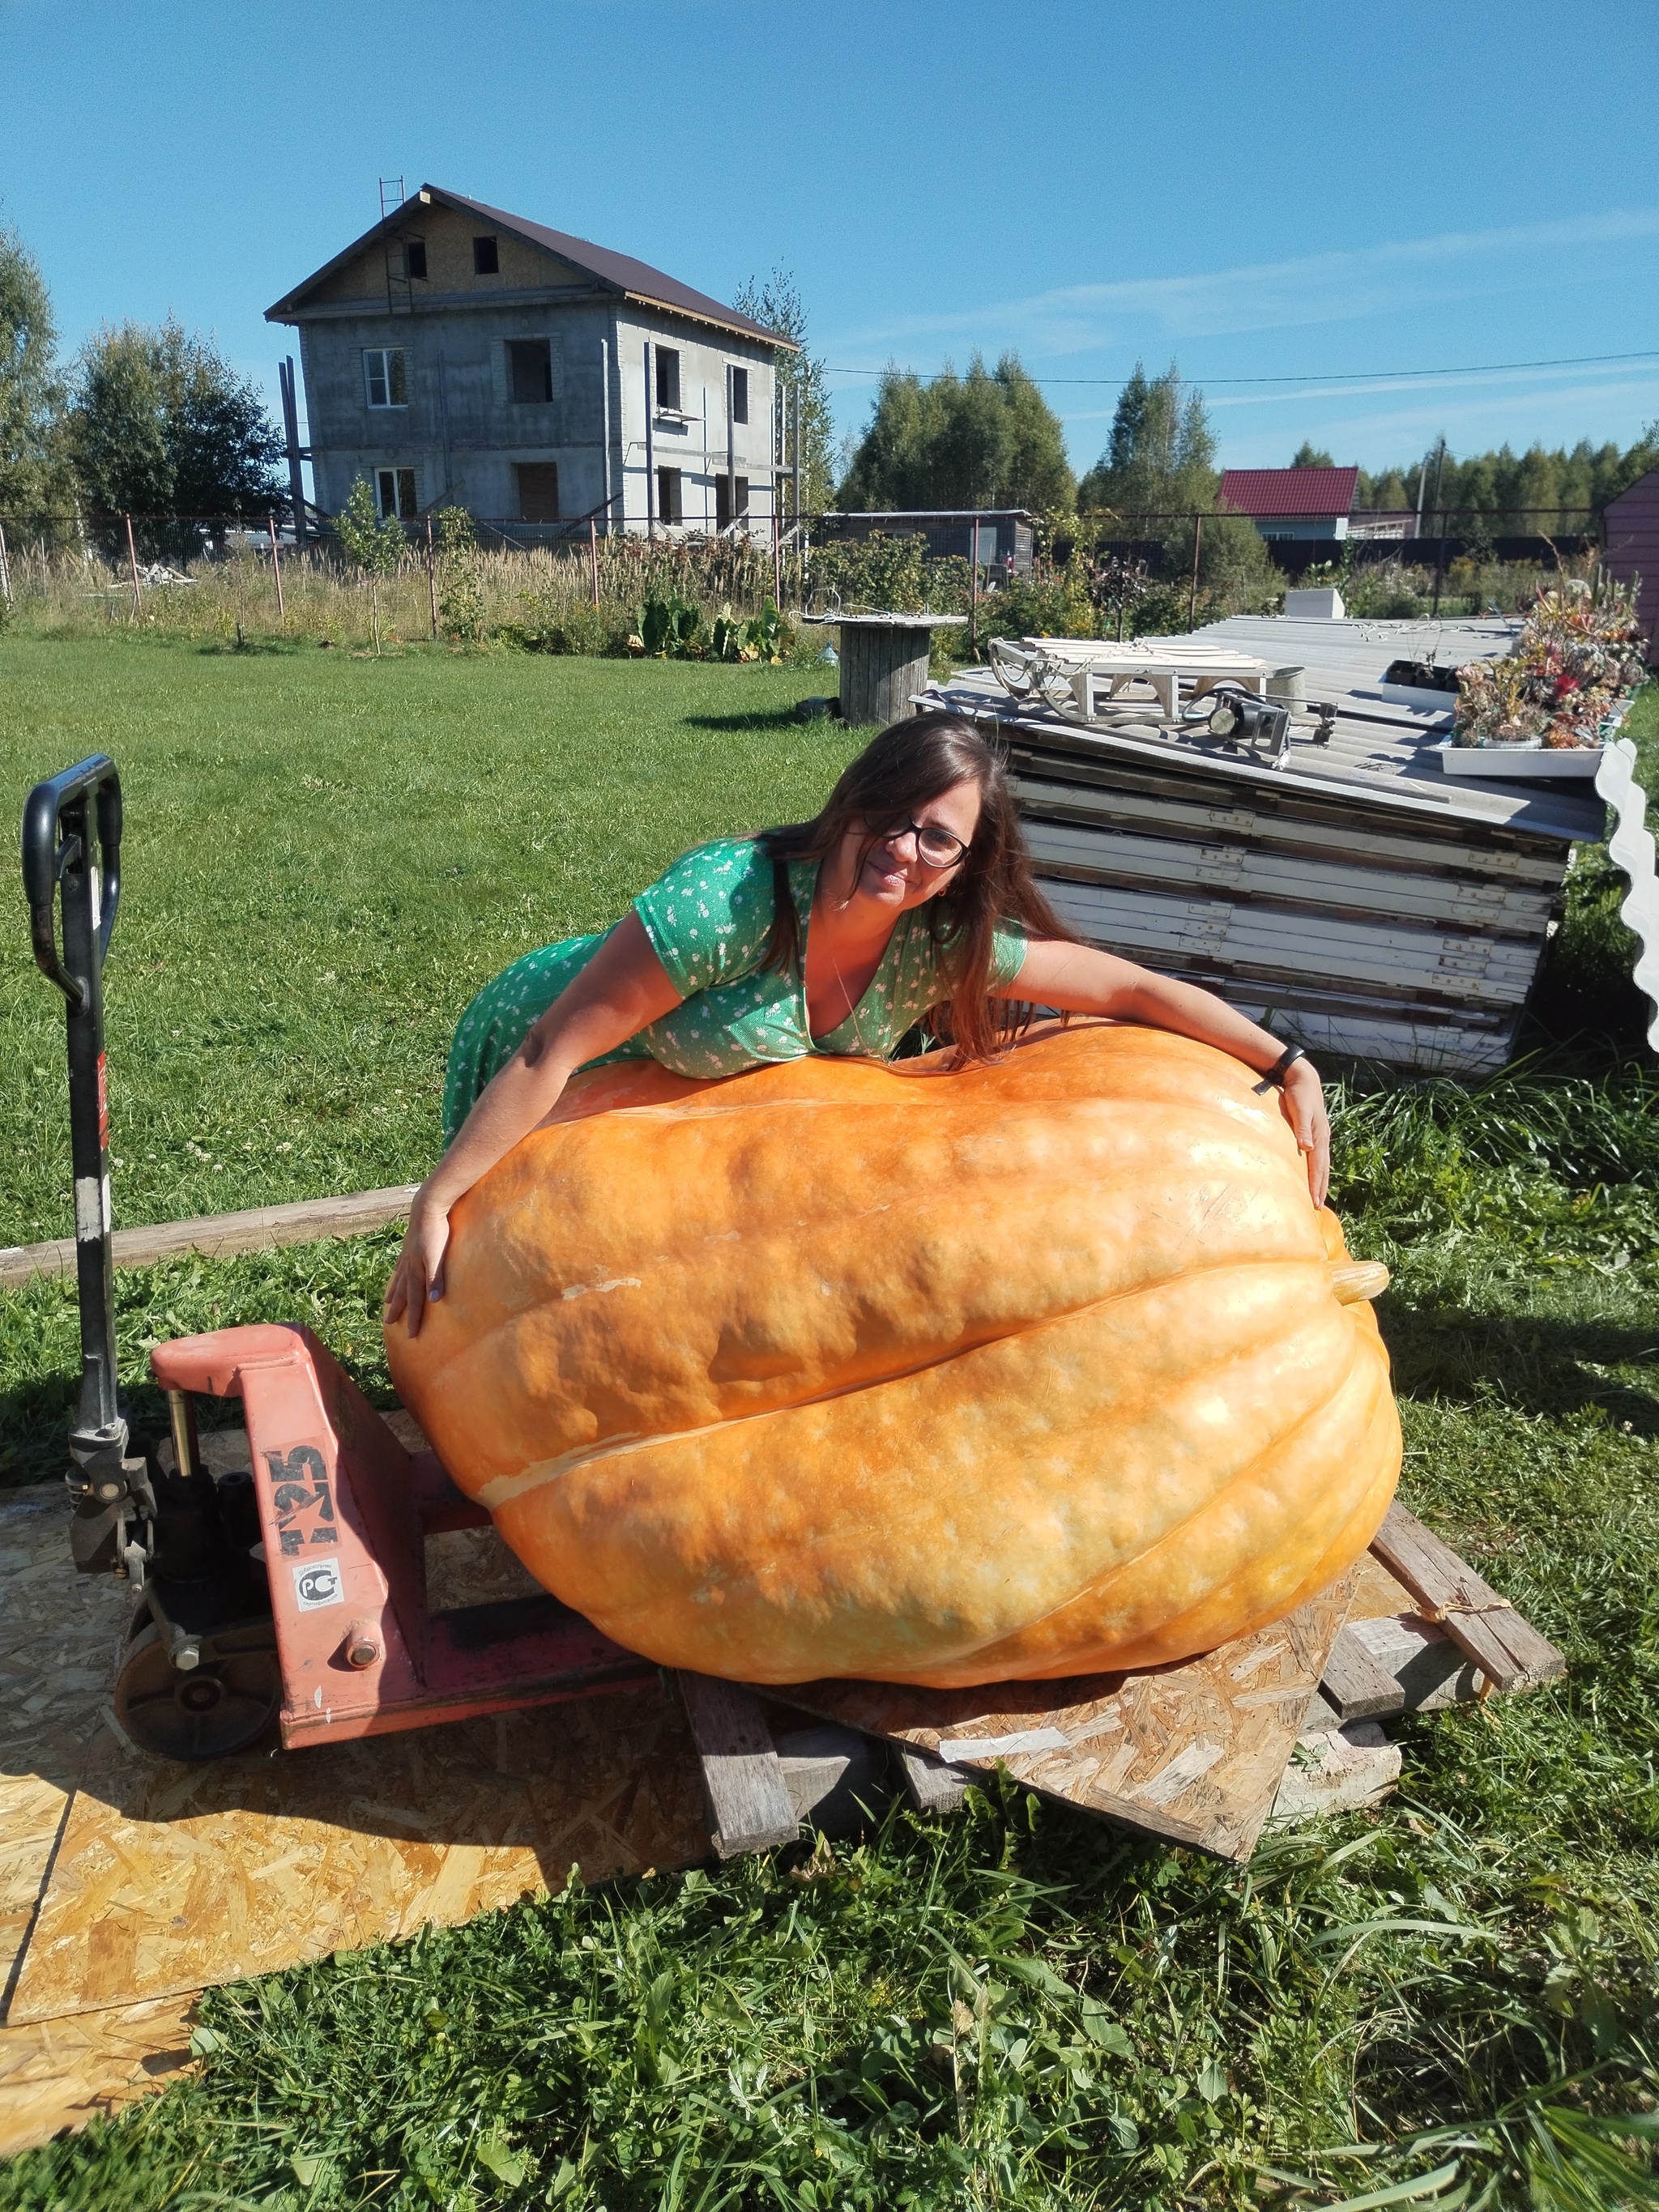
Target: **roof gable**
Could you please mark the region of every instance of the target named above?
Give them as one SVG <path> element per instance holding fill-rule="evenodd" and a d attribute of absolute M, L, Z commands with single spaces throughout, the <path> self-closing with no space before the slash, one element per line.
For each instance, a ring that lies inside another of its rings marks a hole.
<path fill-rule="evenodd" d="M 1218 496 L 1218 505 L 1254 518 L 1345 516 L 1352 512 L 1359 472 L 1358 467 L 1228 470 L 1223 472 Z"/>
<path fill-rule="evenodd" d="M 534 245 L 619 297 L 668 310 L 768 344 L 795 349 L 792 342 L 724 304 L 635 258 L 429 184 L 266 310 L 266 320 L 292 320 L 307 303 L 313 301 L 350 263 L 418 220 L 422 204 L 435 204 L 464 212 Z"/>

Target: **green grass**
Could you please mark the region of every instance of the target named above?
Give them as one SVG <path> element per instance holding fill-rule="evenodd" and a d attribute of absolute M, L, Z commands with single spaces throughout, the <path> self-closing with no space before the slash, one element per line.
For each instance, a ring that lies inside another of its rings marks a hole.
<path fill-rule="evenodd" d="M 1413 1721 L 1403 1729 L 1407 1787 L 1387 1808 L 1267 1843 L 1243 1871 L 1139 1843 L 1013 1793 L 972 1799 L 968 1820 L 938 1824 L 897 1814 L 864 1843 L 586 1890 L 207 1996 L 200 2071 L 125 2116 L 0 2168 L 4 2212 L 149 2212 L 149 2208 L 646 2208 L 1164 2207 L 1393 2202 L 1577 2212 L 1659 2201 L 1650 2161 L 1659 2087 L 1659 1077 L 1630 1049 L 1635 1008 L 1619 988 L 1616 895 L 1593 863 L 1578 874 L 1548 987 L 1581 1032 L 1567 1046 L 1539 1031 L 1529 1063 L 1486 1085 L 1351 1084 L 1339 1102 L 1336 1194 L 1355 1247 L 1395 1271 L 1380 1311 L 1402 1396 L 1408 1499 L 1568 1651 L 1568 1680 L 1526 1698 Z M 380 1390 L 375 1304 L 392 1239 L 218 1262 L 188 1261 L 120 1279 L 125 1367 L 156 1336 L 271 1314 L 303 1314 Z M 57 1446 L 75 1354 L 73 1298 L 40 1285 L 0 1305 L 0 1373 L 17 1464 L 43 1469 Z M 658 772 L 704 741 L 663 714 Z M 92 656 L 58 664 L 64 686 L 106 682 Z M 508 927 L 480 893 L 475 927 L 509 951 Z M 741 742 L 799 745 L 793 730 Z M 586 916 L 571 890 L 559 927 Z"/>
<path fill-rule="evenodd" d="M 126 802 L 123 902 L 106 978 L 117 1222 L 138 1223 L 417 1180 L 436 1158 L 443 1058 L 459 1012 L 478 986 L 525 949 L 610 922 L 669 860 L 698 839 L 809 812 L 854 745 L 837 722 L 796 723 L 793 702 L 823 684 L 812 672 L 422 652 L 375 659 L 313 649 L 240 653 L 118 637 L 105 644 L 9 640 L 0 650 L 0 809 L 15 823 L 33 781 L 98 750 L 117 759 Z M 0 957 L 0 1246 L 71 1233 L 61 1000 L 33 968 L 10 832 L 0 866 L 0 912 L 11 915 L 11 942 Z"/>

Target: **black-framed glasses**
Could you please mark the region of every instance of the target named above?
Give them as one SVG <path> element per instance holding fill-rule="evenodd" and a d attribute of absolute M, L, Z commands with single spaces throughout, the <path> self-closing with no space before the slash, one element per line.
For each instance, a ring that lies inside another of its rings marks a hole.
<path fill-rule="evenodd" d="M 953 865 L 963 858 L 969 849 L 969 844 L 937 824 L 921 825 L 906 817 L 881 830 L 878 834 L 880 840 L 893 843 L 908 833 L 915 836 L 918 857 L 925 866 L 938 869 Z"/>

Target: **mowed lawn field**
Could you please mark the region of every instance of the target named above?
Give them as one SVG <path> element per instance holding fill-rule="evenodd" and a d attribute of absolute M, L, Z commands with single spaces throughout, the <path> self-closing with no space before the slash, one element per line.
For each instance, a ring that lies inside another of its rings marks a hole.
<path fill-rule="evenodd" d="M 1479 1089 L 1349 1079 L 1339 1096 L 1336 1198 L 1354 1249 L 1395 1270 L 1382 1306 L 1407 1428 L 1406 1498 L 1567 1650 L 1569 1679 L 1529 1697 L 1407 1723 L 1404 1788 L 1386 1807 L 1267 1842 L 1247 1870 L 1208 1864 L 1011 1794 L 942 1824 L 897 1814 L 864 1843 L 592 1888 L 206 1997 L 199 2071 L 125 2115 L 0 2167 L 0 2207 L 116 2212 L 153 2207 L 793 2208 L 1372 2205 L 1602 2209 L 1659 2202 L 1652 2161 L 1659 2088 L 1659 1086 L 1618 971 L 1617 887 L 1594 854 L 1578 872 L 1527 1063 Z M 39 775 L 103 745 L 119 761 L 129 798 L 128 890 L 109 980 L 117 1218 L 135 1222 L 416 1177 L 433 1157 L 444 1044 L 470 990 L 526 945 L 609 920 L 663 862 L 699 836 L 807 811 L 854 740 L 790 714 L 816 673 L 459 656 L 215 655 L 120 641 L 0 646 L 0 754 L 9 804 Z M 395 1237 L 216 1262 L 188 1261 L 118 1278 L 125 1372 L 157 1337 L 257 1317 L 304 1317 L 382 1395 L 377 1303 Z M 30 964 L 21 898 L 0 986 L 8 1079 L 0 1110 L 0 1243 L 66 1231 L 61 1013 Z M 54 1474 L 76 1364 L 73 1297 L 44 1285 L 0 1297 L 0 1464 L 12 1481 Z M 1650 690 L 1633 723 L 1651 750 L 1659 714 Z"/>

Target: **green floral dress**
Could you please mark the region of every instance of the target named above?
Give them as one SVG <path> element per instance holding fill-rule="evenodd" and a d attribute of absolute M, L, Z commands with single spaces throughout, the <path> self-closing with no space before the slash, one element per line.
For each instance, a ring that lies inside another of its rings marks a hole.
<path fill-rule="evenodd" d="M 634 909 L 683 1003 L 590 1066 L 647 1056 L 689 1078 L 722 1078 L 758 1065 L 818 1054 L 886 1058 L 941 994 L 938 955 L 924 906 L 902 912 L 877 970 L 861 1000 L 840 1025 L 816 1041 L 810 1034 L 801 961 L 782 972 L 761 968 L 774 912 L 774 866 L 757 840 L 720 839 L 686 853 L 635 901 Z M 609 932 L 560 941 L 522 957 L 486 985 L 467 1008 L 456 1030 L 448 1063 L 443 1110 L 445 1144 L 452 1141 L 482 1090 L 518 1048 L 532 1025 L 589 961 Z M 993 968 L 994 983 L 1004 987 L 1018 976 L 1026 942 L 1018 925 L 1004 924 L 996 932 Z M 805 948 L 818 864 L 792 860 L 787 868 Z"/>

